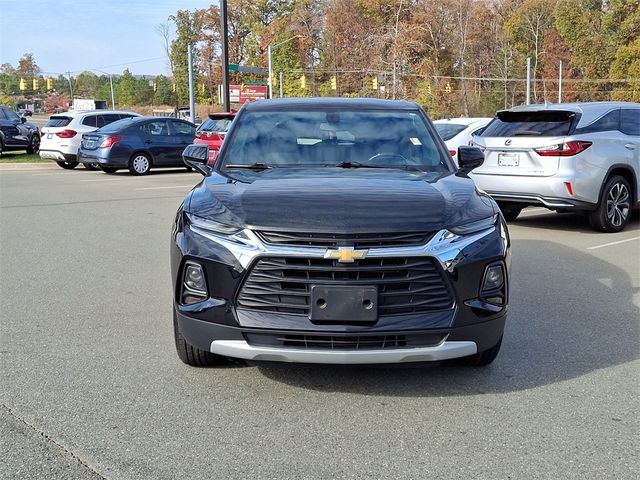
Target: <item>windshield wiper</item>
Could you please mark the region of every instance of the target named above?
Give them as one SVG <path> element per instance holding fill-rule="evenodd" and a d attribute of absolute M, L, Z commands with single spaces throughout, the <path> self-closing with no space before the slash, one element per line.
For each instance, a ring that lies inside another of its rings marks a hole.
<path fill-rule="evenodd" d="M 385 166 L 379 165 L 369 165 L 365 164 L 355 161 L 344 161 L 334 165 L 327 165 L 339 168 L 390 168 Z"/>
<path fill-rule="evenodd" d="M 226 169 L 228 168 L 241 169 L 246 169 L 258 171 L 262 171 L 274 168 L 273 167 L 264 163 L 257 162 L 252 164 L 227 164 L 222 166 Z"/>

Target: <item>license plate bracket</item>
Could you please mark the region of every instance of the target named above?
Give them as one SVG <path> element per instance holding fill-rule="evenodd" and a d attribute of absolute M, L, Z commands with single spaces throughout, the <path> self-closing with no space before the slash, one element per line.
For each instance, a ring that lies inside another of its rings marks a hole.
<path fill-rule="evenodd" d="M 322 322 L 376 322 L 378 315 L 378 288 L 374 286 L 331 286 L 313 285 L 311 289 L 311 301 L 310 320 Z"/>
<path fill-rule="evenodd" d="M 503 166 L 512 166 L 516 167 L 519 166 L 519 162 L 520 158 L 519 154 L 507 153 L 499 153 L 498 156 L 498 165 Z"/>

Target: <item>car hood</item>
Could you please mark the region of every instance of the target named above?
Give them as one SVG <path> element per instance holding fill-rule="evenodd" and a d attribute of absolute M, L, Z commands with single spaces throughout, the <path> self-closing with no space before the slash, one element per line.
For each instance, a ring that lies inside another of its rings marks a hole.
<path fill-rule="evenodd" d="M 233 176 L 241 180 L 233 180 L 215 173 L 209 176 L 194 189 L 185 203 L 185 210 L 200 217 L 229 225 L 259 230 L 282 231 L 301 231 L 313 233 L 371 233 L 432 231 L 485 218 L 495 213 L 494 204 L 489 198 L 478 193 L 472 180 L 449 173 L 436 178 L 431 174 L 388 169 L 365 170 L 361 169 L 290 169 L 286 168 L 257 172 L 243 171 Z"/>

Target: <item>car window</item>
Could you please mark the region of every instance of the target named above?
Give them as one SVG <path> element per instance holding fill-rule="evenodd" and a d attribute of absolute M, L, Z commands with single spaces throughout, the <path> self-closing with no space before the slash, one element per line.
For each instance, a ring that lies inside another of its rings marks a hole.
<path fill-rule="evenodd" d="M 215 119 L 207 118 L 201 125 L 198 129 L 198 131 L 219 133 L 222 132 L 227 132 L 230 125 L 233 119 L 227 118 L 219 119 Z"/>
<path fill-rule="evenodd" d="M 5 109 L 5 114 L 8 120 L 14 122 L 21 122 L 20 116 L 18 114 L 13 111 L 9 109 L 7 109 L 6 111 Z"/>
<path fill-rule="evenodd" d="M 119 119 L 123 119 L 134 118 L 134 116 L 130 114 L 117 114 L 117 115 Z"/>
<path fill-rule="evenodd" d="M 172 120 L 172 124 L 175 134 L 184 135 L 195 136 L 195 126 L 185 122 L 173 121 Z"/>
<path fill-rule="evenodd" d="M 98 115 L 86 115 L 81 122 L 82 125 L 93 127 L 98 127 L 103 125 L 98 125 Z"/>
<path fill-rule="evenodd" d="M 51 116 L 47 123 L 43 126 L 48 127 L 64 127 L 68 125 L 72 121 L 72 117 L 60 116 Z"/>
<path fill-rule="evenodd" d="M 102 133 L 114 133 L 120 131 L 129 126 L 134 122 L 131 118 L 126 118 L 124 119 L 118 120 L 103 127 L 98 130 Z"/>
<path fill-rule="evenodd" d="M 140 131 L 146 135 L 155 136 L 169 136 L 169 131 L 168 126 L 166 121 L 162 120 L 163 121 L 154 121 L 148 122 L 144 124 L 139 127 Z"/>
<path fill-rule="evenodd" d="M 5 110 L 4 108 L 0 108 L 0 120 L 5 120 L 7 118 L 4 111 Z"/>
<path fill-rule="evenodd" d="M 640 109 L 621 109 L 621 130 L 624 134 L 636 136 L 640 136 Z"/>
<path fill-rule="evenodd" d="M 476 130 L 471 133 L 471 136 L 481 136 L 484 131 L 486 130 L 486 126 L 484 126 Z"/>
<path fill-rule="evenodd" d="M 109 124 L 119 120 L 120 118 L 121 117 L 117 114 L 103 114 L 102 116 L 101 114 L 98 123 L 99 123 L 99 127 L 102 127 Z"/>
<path fill-rule="evenodd" d="M 620 129 L 620 110 L 616 109 L 606 114 L 599 119 L 587 126 L 577 129 L 575 133 L 577 134 L 594 133 L 610 131 L 616 131 Z"/>
<path fill-rule="evenodd" d="M 396 167 L 414 167 L 430 172 L 446 172 L 451 170 L 447 156 L 440 150 L 436 132 L 430 129 L 419 112 L 386 110 L 322 111 L 301 111 L 293 110 L 251 111 L 237 118 L 225 157 L 224 163 L 243 164 L 249 165 L 257 161 L 276 166 L 289 167 L 300 165 L 307 167 L 329 167 L 344 162 L 359 163 L 365 166 Z"/>
<path fill-rule="evenodd" d="M 434 125 L 438 133 L 442 139 L 446 141 L 451 139 L 460 133 L 467 128 L 467 125 L 462 124 L 444 123 L 435 123 Z"/>
<path fill-rule="evenodd" d="M 497 116 L 486 128 L 481 137 L 498 137 L 531 136 L 539 137 L 550 136 L 561 136 L 568 135 L 571 130 L 575 115 L 573 112 L 554 110 L 545 110 L 541 111 L 508 111 L 498 112 Z"/>

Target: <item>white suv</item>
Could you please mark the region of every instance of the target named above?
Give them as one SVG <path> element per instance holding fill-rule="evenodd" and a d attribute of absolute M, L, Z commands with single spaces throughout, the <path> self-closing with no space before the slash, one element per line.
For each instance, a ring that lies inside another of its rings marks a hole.
<path fill-rule="evenodd" d="M 627 225 L 633 205 L 639 200 L 638 181 L 640 174 L 640 104 L 620 102 L 595 102 L 587 103 L 532 105 L 501 111 L 480 136 L 474 137 L 474 143 L 485 152 L 484 164 L 473 171 L 472 176 L 479 188 L 485 191 L 498 202 L 506 219 L 513 222 L 524 206 L 532 205 L 543 206 L 552 210 L 582 212 L 587 214 L 593 227 L 598 230 L 608 232 L 619 232 Z"/>
<path fill-rule="evenodd" d="M 71 111 L 51 116 L 46 125 L 41 128 L 41 134 L 40 157 L 44 159 L 53 159 L 61 168 L 72 169 L 79 165 L 77 157 L 83 134 L 94 131 L 106 125 L 125 118 L 138 117 L 138 114 L 128 111 L 94 110 L 92 111 Z M 85 168 L 92 170 L 97 169 L 97 165 L 84 163 Z"/>

